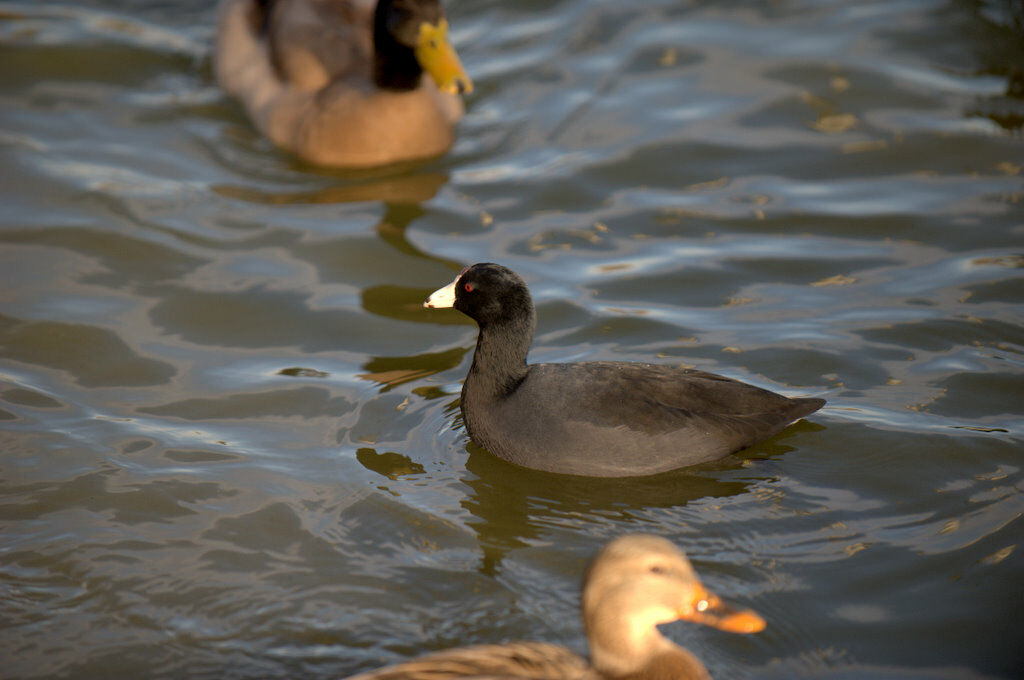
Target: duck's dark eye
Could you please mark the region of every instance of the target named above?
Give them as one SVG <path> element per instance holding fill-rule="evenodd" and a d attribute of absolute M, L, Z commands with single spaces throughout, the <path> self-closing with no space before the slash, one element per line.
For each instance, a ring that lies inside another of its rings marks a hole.
<path fill-rule="evenodd" d="M 429 42 L 429 47 L 434 50 L 438 49 L 438 45 L 436 40 L 432 38 Z"/>
<path fill-rule="evenodd" d="M 464 285 L 464 290 L 467 292 L 471 292 L 473 291 L 473 287 L 471 283 L 467 282 Z"/>
<path fill-rule="evenodd" d="M 656 574 L 662 574 L 666 571 L 660 566 L 658 565 L 654 565 L 650 567 L 650 572 Z"/>

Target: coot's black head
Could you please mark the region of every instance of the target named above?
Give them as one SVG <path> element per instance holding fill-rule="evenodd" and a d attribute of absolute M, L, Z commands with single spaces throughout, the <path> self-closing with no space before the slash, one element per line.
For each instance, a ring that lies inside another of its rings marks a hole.
<path fill-rule="evenodd" d="M 442 91 L 461 94 L 471 92 L 472 85 L 447 37 L 448 25 L 439 0 L 379 0 L 375 11 L 373 31 L 375 52 L 375 82 L 382 88 L 394 90 L 411 90 L 418 87 L 421 74 L 426 71 Z"/>
<path fill-rule="evenodd" d="M 482 327 L 497 323 L 532 319 L 534 312 L 532 299 L 525 283 L 515 272 L 503 266 L 492 263 L 479 263 L 464 269 L 454 282 L 432 293 L 424 303 L 426 308 L 455 308 L 475 320 Z"/>

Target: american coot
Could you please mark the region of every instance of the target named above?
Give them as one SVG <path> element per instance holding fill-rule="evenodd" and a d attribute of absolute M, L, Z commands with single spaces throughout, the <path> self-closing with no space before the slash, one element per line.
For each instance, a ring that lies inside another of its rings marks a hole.
<path fill-rule="evenodd" d="M 499 645 L 483 645 L 445 651 L 353 677 L 349 680 L 453 680 L 467 677 L 546 680 L 611 679 L 710 680 L 708 671 L 695 656 L 661 635 L 656 625 L 683 619 L 737 633 L 753 633 L 763 630 L 766 622 L 753 611 L 731 609 L 704 588 L 683 552 L 665 538 L 635 533 L 612 540 L 596 556 L 585 573 L 582 597 L 582 615 L 590 650 L 590 663 L 562 646 L 538 642 L 522 642 Z"/>
<path fill-rule="evenodd" d="M 225 91 L 241 100 L 259 130 L 279 146 L 309 162 L 340 167 L 371 166 L 438 155 L 446 151 L 454 141 L 453 127 L 464 111 L 458 94 L 472 90 L 472 85 L 447 37 L 448 25 L 438 0 L 329 0 L 225 0 L 214 55 L 216 78 Z"/>
<path fill-rule="evenodd" d="M 525 282 L 508 268 L 490 262 L 468 266 L 453 283 L 433 293 L 423 305 L 428 308 L 455 308 L 478 322 L 479 330 L 475 354 L 461 393 L 461 409 L 471 440 L 507 461 L 529 468 L 577 475 L 611 477 L 647 475 L 717 459 L 780 432 L 790 423 L 819 409 L 826 402 L 818 398 L 790 398 L 738 381 L 702 371 L 646 363 L 600 362 L 527 365 L 526 360 L 535 328 L 535 310 Z"/>

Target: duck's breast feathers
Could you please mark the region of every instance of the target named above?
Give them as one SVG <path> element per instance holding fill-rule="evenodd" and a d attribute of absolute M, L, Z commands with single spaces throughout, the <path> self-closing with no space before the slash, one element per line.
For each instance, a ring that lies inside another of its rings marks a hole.
<path fill-rule="evenodd" d="M 259 124 L 268 136 L 280 145 L 294 151 L 307 161 L 330 166 L 365 167 L 439 155 L 450 147 L 455 139 L 448 113 L 436 101 L 437 97 L 447 96 L 432 87 L 406 92 L 365 91 L 342 83 L 334 83 L 315 96 L 283 98 L 270 109 L 272 115 Z"/>

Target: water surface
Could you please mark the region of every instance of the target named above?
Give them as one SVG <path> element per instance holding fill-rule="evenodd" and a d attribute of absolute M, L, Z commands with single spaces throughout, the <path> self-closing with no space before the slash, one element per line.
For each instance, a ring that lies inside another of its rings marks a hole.
<path fill-rule="evenodd" d="M 742 637 L 675 623 L 665 633 L 693 650 L 719 678 L 1021 678 L 1024 385 L 1024 146 L 1019 3 L 957 0 L 729 2 L 448 1 L 454 40 L 477 86 L 452 153 L 420 166 L 348 174 L 303 166 L 265 142 L 210 79 L 209 53 L 216 10 L 204 0 L 0 3 L 0 575 L 3 675 L 10 678 L 335 678 L 453 645 L 538 637 L 586 649 L 577 611 L 580 570 L 602 542 L 627 531 L 653 531 L 685 546 L 710 588 L 765 615 L 767 631 Z M 520 470 L 468 444 L 456 405 L 476 328 L 458 313 L 422 310 L 424 296 L 476 261 L 504 262 L 528 279 L 539 310 L 533 361 L 620 359 L 693 365 L 791 394 L 824 395 L 828 407 L 775 438 L 718 463 L 639 480 L 585 480 Z"/>

